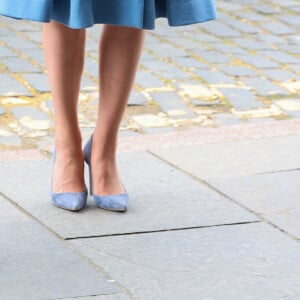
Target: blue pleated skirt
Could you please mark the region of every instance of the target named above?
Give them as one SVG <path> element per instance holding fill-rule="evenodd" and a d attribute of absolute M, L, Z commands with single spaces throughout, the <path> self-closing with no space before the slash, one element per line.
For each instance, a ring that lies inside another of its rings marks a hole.
<path fill-rule="evenodd" d="M 193 24 L 215 19 L 216 15 L 214 0 L 0 0 L 0 15 L 3 15 L 19 19 L 24 19 L 42 22 L 47 22 L 54 20 L 67 26 L 75 29 L 91 27 L 95 24 L 109 24 L 147 29 L 154 29 L 155 25 L 155 19 L 162 17 L 167 18 L 170 26 L 179 26 Z"/>

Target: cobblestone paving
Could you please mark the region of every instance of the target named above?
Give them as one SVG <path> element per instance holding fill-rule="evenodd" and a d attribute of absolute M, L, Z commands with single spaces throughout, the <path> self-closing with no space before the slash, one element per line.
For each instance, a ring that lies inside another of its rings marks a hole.
<path fill-rule="evenodd" d="M 199 126 L 220 126 L 296 118 L 300 118 L 300 0 L 281 1 L 269 0 L 235 0 L 230 2 L 217 0 L 218 20 L 193 26 L 172 28 L 168 27 L 164 20 L 159 20 L 155 31 L 148 31 L 146 43 L 135 84 L 123 122 L 120 129 L 122 135 L 147 134 L 178 130 Z M 31 148 L 46 149 L 51 144 L 54 130 L 53 111 L 47 78 L 44 66 L 41 39 L 41 24 L 0 17 L 0 149 L 15 148 Z M 95 123 L 97 104 L 97 56 L 98 38 L 101 25 L 88 29 L 88 36 L 86 48 L 86 62 L 80 97 L 79 118 L 83 134 L 89 135 L 92 131 Z"/>

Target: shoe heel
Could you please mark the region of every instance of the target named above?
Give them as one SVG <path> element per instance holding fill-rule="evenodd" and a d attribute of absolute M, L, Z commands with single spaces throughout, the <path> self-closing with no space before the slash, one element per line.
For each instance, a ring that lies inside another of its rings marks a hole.
<path fill-rule="evenodd" d="M 91 165 L 89 165 L 89 180 L 90 194 L 92 197 L 93 193 L 93 189 L 92 174 Z"/>
<path fill-rule="evenodd" d="M 90 139 L 86 145 L 85 144 L 84 151 L 84 158 L 86 163 L 87 163 L 89 170 L 89 186 L 90 190 L 89 193 L 92 197 L 93 193 L 93 184 L 92 177 L 91 160 L 91 152 L 92 142 L 92 138 L 90 138 Z"/>
<path fill-rule="evenodd" d="M 124 212 L 127 210 L 129 198 L 127 192 L 123 193 L 124 194 L 110 195 L 102 196 L 94 195 L 93 188 L 92 172 L 91 159 L 92 139 L 93 137 L 92 135 L 91 137 L 87 143 L 84 148 L 84 154 L 85 160 L 89 167 L 90 187 L 90 195 L 93 195 L 94 200 L 97 206 L 101 208 L 113 211 L 117 211 Z"/>
<path fill-rule="evenodd" d="M 86 189 L 84 192 L 73 192 L 55 193 L 52 191 L 53 181 L 53 177 L 52 177 L 50 190 L 51 200 L 54 205 L 60 208 L 72 211 L 78 211 L 83 209 L 86 205 L 87 199 L 88 194 Z M 53 164 L 54 166 L 56 155 L 56 151 L 54 148 L 53 153 Z"/>

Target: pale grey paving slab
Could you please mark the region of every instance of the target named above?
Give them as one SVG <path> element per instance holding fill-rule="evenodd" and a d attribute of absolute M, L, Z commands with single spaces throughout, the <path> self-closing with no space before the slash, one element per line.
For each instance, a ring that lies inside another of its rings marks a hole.
<path fill-rule="evenodd" d="M 244 299 L 251 300 L 264 299 L 269 300 L 284 299 L 295 300 L 300 298 L 300 287 L 298 283 L 300 279 L 300 244 L 266 223 L 256 223 L 245 225 L 222 226 L 198 229 L 124 236 L 107 237 L 72 241 L 71 243 L 94 262 L 103 268 L 128 289 L 137 299 L 187 299 L 191 300 L 206 299 Z"/>
<path fill-rule="evenodd" d="M 6 28 L 2 27 L 0 27 L 0 34 L 1 38 L 3 36 L 10 36 L 12 33 L 12 31 Z M 1 19 L 0 21 L 1 23 Z"/>
<path fill-rule="evenodd" d="M 233 76 L 241 77 L 242 76 L 257 76 L 257 74 L 254 70 L 247 67 L 241 66 L 222 65 L 221 65 L 217 68 L 226 74 Z"/>
<path fill-rule="evenodd" d="M 296 72 L 300 74 L 300 64 L 294 64 L 289 67 L 294 70 Z"/>
<path fill-rule="evenodd" d="M 300 58 L 287 54 L 279 50 L 275 51 L 258 51 L 259 54 L 266 57 L 270 58 L 280 63 L 285 64 L 295 64 L 300 63 Z"/>
<path fill-rule="evenodd" d="M 195 26 L 178 26 L 173 28 L 177 34 L 177 35 L 181 35 L 187 33 L 195 33 L 200 30 L 201 30 L 201 23 L 197 23 L 199 24 L 192 24 Z"/>
<path fill-rule="evenodd" d="M 202 28 L 209 33 L 210 33 L 219 37 L 225 38 L 226 37 L 240 37 L 241 35 L 242 34 L 238 31 L 230 27 L 225 24 L 218 21 L 213 21 L 215 22 L 210 22 L 203 24 Z"/>
<path fill-rule="evenodd" d="M 31 73 L 40 72 L 43 70 L 42 69 L 37 67 L 32 64 L 27 60 L 23 59 L 19 57 L 15 57 L 11 58 L 3 58 L 1 62 L 10 69 L 10 71 L 14 72 L 15 73 Z"/>
<path fill-rule="evenodd" d="M 156 20 L 156 24 L 155 29 L 158 33 L 159 31 L 159 36 L 165 38 L 169 39 L 172 38 L 177 38 L 178 36 L 178 34 L 175 29 L 174 29 L 169 26 L 168 25 L 167 21 L 165 18 L 161 18 L 161 19 Z"/>
<path fill-rule="evenodd" d="M 7 224 L 17 222 L 30 222 L 30 218 L 10 204 L 8 201 L 4 200 L 3 196 L 1 194 L 0 197 L 0 220 L 1 228 L 5 223 Z"/>
<path fill-rule="evenodd" d="M 220 178 L 248 175 L 266 172 L 273 172 L 283 170 L 295 169 L 300 167 L 300 158 L 299 154 L 300 148 L 300 135 L 288 136 L 240 141 L 225 143 L 201 145 L 185 146 L 181 146 L 168 149 L 157 149 L 153 147 L 152 151 L 163 159 L 190 173 L 199 178 L 205 179 Z"/>
<path fill-rule="evenodd" d="M 285 38 L 284 37 L 272 34 L 261 34 L 257 36 L 257 38 L 258 40 L 265 43 L 269 43 L 276 46 L 278 44 L 282 44 L 287 42 Z M 290 37 L 294 37 L 292 36 L 288 36 L 288 40 Z M 271 49 L 270 47 L 269 49 Z"/>
<path fill-rule="evenodd" d="M 0 82 L 5 84 L 1 84 L 0 87 L 0 96 L 8 96 L 6 95 L 12 96 L 17 95 L 32 96 L 32 95 L 22 84 L 12 77 L 7 74 L 0 74 Z"/>
<path fill-rule="evenodd" d="M 235 56 L 239 59 L 240 59 L 247 64 L 252 65 L 257 68 L 267 69 L 268 68 L 280 68 L 280 65 L 276 62 L 262 57 L 258 55 L 245 55 L 235 54 Z"/>
<path fill-rule="evenodd" d="M 202 28 L 200 34 L 198 30 L 198 32 L 192 32 L 194 31 L 189 32 L 185 32 L 185 35 L 190 37 L 194 39 L 196 34 L 198 38 L 199 36 L 200 42 L 204 42 L 219 43 L 221 42 L 221 39 L 217 37 L 210 34 L 204 32 Z M 204 24 L 200 25 L 203 26 Z"/>
<path fill-rule="evenodd" d="M 161 42 L 158 37 L 159 36 L 153 35 L 153 32 L 150 32 L 146 35 L 145 40 L 145 44 L 147 49 L 150 45 L 150 48 L 154 46 L 157 46 L 162 43 Z"/>
<path fill-rule="evenodd" d="M 259 6 L 254 6 L 253 9 L 258 12 L 263 14 L 270 15 L 278 14 L 282 11 L 277 7 L 276 7 L 269 5 L 264 5 L 260 4 Z"/>
<path fill-rule="evenodd" d="M 267 20 L 267 16 L 256 13 L 251 12 L 250 14 L 248 11 L 238 11 L 234 13 L 236 14 L 235 15 L 240 18 L 243 19 L 249 20 L 253 22 L 262 22 Z M 254 2 L 250 3 L 253 4 L 253 3 Z"/>
<path fill-rule="evenodd" d="M 61 236 L 67 238 L 152 231 L 188 227 L 212 225 L 229 223 L 255 221 L 257 217 L 249 213 L 239 206 L 233 203 L 196 180 L 167 165 L 151 155 L 143 152 L 120 153 L 119 159 L 122 178 L 131 198 L 128 212 L 124 213 L 109 212 L 96 207 L 91 199 L 88 200 L 88 208 L 78 213 L 70 212 L 57 208 L 50 203 L 50 185 L 52 169 L 50 160 L 5 163 L 1 164 L 0 190 Z"/>
<path fill-rule="evenodd" d="M 300 118 L 300 111 L 290 111 L 285 113 L 289 114 L 288 115 L 294 118 Z"/>
<path fill-rule="evenodd" d="M 234 11 L 235 13 L 240 10 L 243 10 L 243 6 L 241 5 L 236 4 L 225 1 L 218 1 L 216 5 L 218 6 L 216 7 L 224 10 L 230 12 L 230 13 Z"/>
<path fill-rule="evenodd" d="M 24 32 L 24 33 L 30 41 L 32 41 L 37 44 L 41 45 L 42 43 L 42 30 L 40 31 L 28 31 Z"/>
<path fill-rule="evenodd" d="M 173 79 L 189 79 L 190 77 L 189 75 L 177 67 L 171 64 L 156 60 L 155 61 L 151 61 L 147 60 L 149 61 L 144 61 L 142 65 L 149 69 L 149 71 L 154 72 L 159 76 L 172 80 Z M 139 73 L 137 76 L 138 80 L 139 78 Z"/>
<path fill-rule="evenodd" d="M 211 51 L 205 51 L 205 53 L 202 49 L 198 50 L 196 49 L 192 51 L 197 54 L 203 59 L 210 64 L 230 64 L 231 60 L 227 55 L 221 52 L 215 51 L 209 50 Z"/>
<path fill-rule="evenodd" d="M 145 51 L 142 51 L 141 59 L 140 60 L 141 65 L 144 60 L 148 60 L 153 61 L 155 58 L 153 55 Z M 148 46 L 144 46 L 149 49 L 149 46 L 147 45 Z"/>
<path fill-rule="evenodd" d="M 1 40 L 10 46 L 16 49 L 20 49 L 29 48 L 33 49 L 37 47 L 36 43 L 34 43 L 22 37 L 15 35 L 17 34 L 12 34 L 9 36 L 3 36 L 2 35 Z M 15 22 L 16 24 L 19 22 Z M 16 26 L 14 23 L 14 27 Z M 14 29 L 16 29 L 15 27 Z"/>
<path fill-rule="evenodd" d="M 300 197 L 300 191 L 299 187 L 300 177 L 300 170 L 291 171 L 244 176 L 236 178 L 236 177 L 229 179 L 215 179 L 209 180 L 209 183 L 226 194 L 266 219 L 300 240 L 300 205 L 299 201 Z"/>
<path fill-rule="evenodd" d="M 280 95 L 285 95 L 289 94 L 288 91 L 274 84 L 270 81 L 267 79 L 262 78 L 258 77 L 253 77 L 255 78 L 244 78 L 243 80 L 244 84 L 254 90 L 257 94 L 261 96 Z"/>
<path fill-rule="evenodd" d="M 266 42 L 255 40 L 257 39 L 251 38 L 253 39 L 247 38 L 249 39 L 241 38 L 233 38 L 235 39 L 231 39 L 234 43 L 238 45 L 239 47 L 244 48 L 248 50 L 256 50 L 271 49 L 270 44 L 269 46 Z"/>
<path fill-rule="evenodd" d="M 198 61 L 191 57 L 187 56 L 185 57 L 177 57 L 176 59 L 172 60 L 177 64 L 183 67 L 190 68 L 208 69 L 209 69 L 209 67 L 208 65 Z"/>
<path fill-rule="evenodd" d="M 300 11 L 300 6 L 299 5 L 291 8 L 289 9 L 293 10 L 295 13 L 299 13 Z"/>
<path fill-rule="evenodd" d="M 36 108 L 32 106 L 15 106 L 17 107 L 12 107 L 11 110 L 15 118 L 19 120 L 25 117 L 29 117 L 33 119 L 34 120 L 49 120 L 49 117 L 41 111 Z"/>
<path fill-rule="evenodd" d="M 280 3 L 280 6 L 284 7 L 288 7 L 299 6 L 299 2 L 297 1 L 287 0 L 284 2 Z M 278 2 L 276 0 L 271 2 L 276 3 Z M 279 17 L 280 19 L 280 16 Z"/>
<path fill-rule="evenodd" d="M 147 98 L 141 93 L 136 91 L 132 91 L 132 92 L 129 99 L 128 105 L 131 106 L 143 106 L 147 104 Z"/>
<path fill-rule="evenodd" d="M 174 116 L 172 117 L 185 118 L 191 118 L 195 116 L 195 115 L 184 103 L 180 98 L 177 93 L 173 92 L 162 92 L 160 93 L 152 93 L 151 95 L 154 100 L 158 102 L 162 111 L 171 116 L 174 111 L 180 111 L 184 114 L 182 116 L 181 114 L 178 116 Z"/>
<path fill-rule="evenodd" d="M 218 13 L 218 18 L 222 20 L 222 22 L 223 22 L 233 28 L 236 29 L 244 34 L 255 34 L 260 32 L 261 30 L 258 26 L 254 26 L 241 20 L 234 18 L 230 15 L 226 14 L 222 14 Z"/>
<path fill-rule="evenodd" d="M 248 53 L 248 51 L 242 48 L 236 46 L 232 44 L 217 43 L 213 42 L 214 43 L 209 43 L 210 47 L 214 49 L 227 54 L 230 53 L 230 54 L 235 53 L 243 54 L 247 55 Z"/>
<path fill-rule="evenodd" d="M 283 35 L 294 34 L 297 32 L 297 29 L 292 26 L 288 26 L 283 23 L 279 21 L 272 21 L 272 22 L 260 24 L 261 27 L 267 30 L 273 34 L 279 35 Z"/>
<path fill-rule="evenodd" d="M 133 299 L 128 296 L 124 294 L 118 293 L 119 294 L 103 295 L 93 296 L 83 297 L 67 298 L 61 299 L 61 298 L 56 300 L 124 300 Z"/>
<path fill-rule="evenodd" d="M 203 50 L 203 45 L 196 40 L 190 39 L 192 38 L 187 38 L 183 36 L 182 36 L 176 41 L 176 45 L 182 47 L 186 50 L 190 50 L 202 48 Z M 182 57 L 185 57 L 187 55 L 186 51 Z M 159 47 L 159 45 L 156 46 Z M 174 56 L 173 59 L 174 61 Z"/>
<path fill-rule="evenodd" d="M 260 107 L 262 106 L 262 103 L 257 100 L 254 94 L 250 91 L 244 88 L 220 88 L 218 89 L 231 104 L 236 110 L 247 110 Z"/>
<path fill-rule="evenodd" d="M 85 75 L 83 75 L 81 81 L 81 91 L 89 92 L 90 91 L 94 92 L 94 91 L 98 89 L 98 87 L 97 83 L 93 81 L 88 77 Z"/>
<path fill-rule="evenodd" d="M 50 299 L 83 296 L 112 294 L 121 292 L 93 267 L 76 254 L 63 242 L 59 240 L 47 231 L 47 230 L 14 207 L 1 197 L 0 200 L 0 237 L 1 241 L 0 246 L 0 264 L 1 268 L 0 281 L 0 298 L 9 300 L 18 299 L 22 300 L 33 299 Z"/>
<path fill-rule="evenodd" d="M 2 61 L 2 58 L 9 57 L 16 57 L 19 55 L 8 48 L 4 46 L 1 46 L 0 44 L 0 56 Z"/>
<path fill-rule="evenodd" d="M 96 41 L 90 38 L 87 38 L 86 43 L 86 51 L 98 51 L 99 45 Z"/>
<path fill-rule="evenodd" d="M 84 71 L 94 78 L 98 78 L 98 64 L 97 60 L 92 59 L 88 58 L 84 60 L 86 61 L 85 62 Z"/>
<path fill-rule="evenodd" d="M 263 70 L 263 74 L 264 74 L 271 79 L 282 83 L 282 82 L 294 79 L 299 78 L 299 76 L 297 77 L 298 76 L 292 73 L 292 72 L 280 69 L 265 69 Z"/>
<path fill-rule="evenodd" d="M 299 45 L 284 44 L 280 44 L 278 45 L 277 45 L 280 49 L 286 51 L 287 53 L 298 54 L 299 54 Z"/>
<path fill-rule="evenodd" d="M 157 53 L 159 56 L 163 56 L 169 58 L 178 57 L 182 57 L 186 56 L 186 52 L 184 50 L 177 48 L 170 44 L 164 43 L 160 43 Z"/>
<path fill-rule="evenodd" d="M 44 58 L 43 49 L 38 47 L 37 47 L 33 49 L 27 48 L 29 49 L 21 49 L 21 52 L 27 56 L 32 59 L 37 63 L 40 64 L 44 69 L 45 67 L 45 62 Z"/>
<path fill-rule="evenodd" d="M 293 26 L 300 26 L 300 21 L 298 15 L 293 15 L 289 14 L 287 15 L 283 15 L 278 17 L 279 20 L 280 18 L 280 20 Z"/>
<path fill-rule="evenodd" d="M 145 88 L 164 87 L 164 83 L 161 80 L 150 73 L 145 71 L 141 71 L 141 70 L 137 72 L 137 75 L 135 80 L 136 84 L 144 88 Z"/>
<path fill-rule="evenodd" d="M 47 75 L 43 73 L 28 73 L 26 74 L 22 74 L 22 76 L 36 91 L 41 92 L 49 92 L 50 90 L 50 88 Z"/>
<path fill-rule="evenodd" d="M 219 71 L 211 70 L 204 70 L 196 69 L 198 70 L 194 70 L 193 73 L 198 76 L 203 80 L 209 83 L 210 84 L 235 84 L 235 80 L 234 80 L 230 77 Z"/>
<path fill-rule="evenodd" d="M 41 23 L 37 22 L 28 21 L 22 20 L 18 20 L 16 23 L 16 19 L 12 18 L 5 18 L 4 23 L 9 26 L 12 31 L 28 32 L 29 31 L 42 31 L 42 27 Z"/>

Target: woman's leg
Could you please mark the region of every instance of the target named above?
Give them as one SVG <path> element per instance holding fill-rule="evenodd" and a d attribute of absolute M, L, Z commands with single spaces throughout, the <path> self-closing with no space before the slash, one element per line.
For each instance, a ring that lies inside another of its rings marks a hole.
<path fill-rule="evenodd" d="M 77 117 L 77 106 L 84 61 L 85 30 L 73 30 L 55 22 L 52 22 L 48 24 L 44 24 L 43 35 L 44 50 L 47 69 L 48 71 L 54 106 L 56 130 L 55 135 L 55 141 L 56 155 L 53 178 L 53 186 L 52 188 L 55 193 L 68 192 L 81 192 L 85 190 L 84 177 L 84 161 L 83 157 L 80 132 Z"/>
<path fill-rule="evenodd" d="M 98 115 L 98 119 L 93 137 L 92 162 L 92 170 L 94 186 L 94 194 L 99 195 L 118 194 L 125 193 L 118 172 L 116 162 L 116 153 L 118 129 L 124 113 L 133 84 L 144 41 L 145 30 L 108 25 L 104 25 L 99 47 L 100 63 L 99 71 L 100 83 L 100 95 Z"/>

